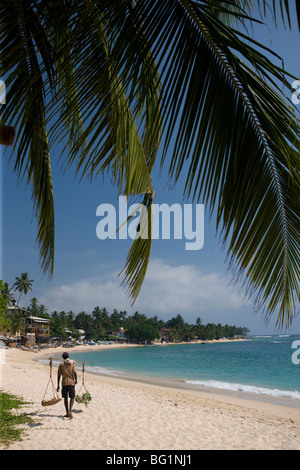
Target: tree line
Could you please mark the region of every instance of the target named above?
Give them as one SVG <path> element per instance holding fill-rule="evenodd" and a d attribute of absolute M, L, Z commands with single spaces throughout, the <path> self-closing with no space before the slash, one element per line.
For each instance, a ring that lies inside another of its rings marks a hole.
<path fill-rule="evenodd" d="M 52 337 L 63 339 L 71 338 L 80 339 L 81 333 L 77 330 L 84 330 L 84 335 L 86 340 L 111 340 L 116 338 L 116 333 L 122 328 L 124 329 L 126 338 L 131 342 L 140 342 L 151 341 L 160 337 L 160 333 L 161 329 L 170 330 L 166 333 L 169 341 L 211 340 L 226 337 L 232 338 L 237 335 L 246 335 L 249 330 L 244 327 L 240 327 L 211 323 L 203 324 L 199 316 L 194 324 L 190 324 L 186 322 L 181 314 L 180 314 L 166 321 L 158 318 L 158 316 L 149 317 L 137 311 L 130 315 L 124 310 L 113 309 L 111 313 L 104 307 L 95 306 L 91 314 L 83 311 L 76 314 L 71 311 L 55 311 L 50 315 L 45 312 L 41 312 L 35 298 L 33 298 L 30 305 L 27 310 L 32 314 L 38 314 L 43 317 L 51 319 L 50 328 L 50 333 Z"/>
<path fill-rule="evenodd" d="M 34 316 L 50 319 L 50 337 L 68 341 L 68 338 L 80 339 L 82 335 L 79 330 L 84 330 L 84 336 L 86 340 L 107 340 L 116 338 L 115 334 L 122 328 L 128 341 L 133 342 L 145 342 L 160 338 L 160 331 L 163 329 L 168 330 L 165 337 L 171 342 L 177 341 L 208 340 L 219 339 L 223 337 L 232 338 L 237 335 L 245 335 L 250 331 L 245 327 L 238 327 L 234 325 L 224 325 L 212 323 L 203 324 L 201 318 L 197 317 L 194 324 L 187 323 L 180 313 L 170 319 L 166 320 L 159 319 L 157 315 L 149 317 L 137 311 L 129 315 L 127 311 L 114 309 L 111 313 L 104 307 L 96 306 L 90 314 L 84 311 L 77 313 L 70 311 L 54 311 L 49 315 L 47 308 L 39 302 L 34 296 L 25 310 L 30 314 Z M 13 334 L 17 331 L 21 331 L 24 323 L 22 315 L 14 314 L 8 318 L 5 314 L 7 305 L 14 303 L 14 297 L 7 283 L 0 282 L 1 297 L 0 312 L 0 329 L 4 327 Z M 18 302 L 22 294 L 27 294 L 32 288 L 33 281 L 29 279 L 27 273 L 22 273 L 13 286 L 16 292 L 19 292 Z"/>
<path fill-rule="evenodd" d="M 43 317 L 51 319 L 50 328 L 50 332 L 51 336 L 64 339 L 71 337 L 79 340 L 80 334 L 79 330 L 84 330 L 84 335 L 87 340 L 105 340 L 115 339 L 116 332 L 123 328 L 127 339 L 131 342 L 140 342 L 151 341 L 159 338 L 161 329 L 169 330 L 166 335 L 170 341 L 210 340 L 225 337 L 232 338 L 237 335 L 246 335 L 249 330 L 244 327 L 240 327 L 211 323 L 203 324 L 199 316 L 196 320 L 195 324 L 188 324 L 180 313 L 166 321 L 158 318 L 158 316 L 149 317 L 137 311 L 130 315 L 124 310 L 113 309 L 111 313 L 104 307 L 95 306 L 91 314 L 83 311 L 76 314 L 71 311 L 55 311 L 50 315 L 43 313 L 39 310 L 39 314 Z M 38 314 L 38 306 L 35 297 L 27 309 L 33 314 Z"/>

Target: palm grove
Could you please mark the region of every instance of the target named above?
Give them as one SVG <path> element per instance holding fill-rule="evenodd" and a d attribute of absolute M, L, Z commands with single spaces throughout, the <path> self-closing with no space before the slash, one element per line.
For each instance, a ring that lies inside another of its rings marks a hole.
<path fill-rule="evenodd" d="M 6 124 L 16 132 L 11 154 L 16 174 L 32 187 L 41 269 L 52 276 L 55 256 L 54 190 L 50 165 L 60 159 L 66 169 L 73 168 L 78 176 L 92 178 L 99 173 L 106 173 L 121 195 L 138 198 L 148 211 L 145 216 L 151 218 L 155 183 L 152 179 L 155 163 L 167 168 L 171 185 L 183 180 L 183 195 L 204 203 L 216 219 L 216 229 L 228 247 L 228 259 L 234 273 L 267 316 L 275 314 L 280 325 L 289 325 L 299 307 L 299 238 L 300 234 L 299 201 L 300 175 L 299 168 L 299 115 L 291 101 L 293 81 L 299 79 L 286 71 L 277 53 L 259 42 L 251 35 L 252 26 L 264 23 L 268 12 L 276 26 L 283 23 L 287 28 L 300 29 L 300 1 L 234 0 L 21 0 L 0 0 L 0 76 L 4 77 L 7 89 L 6 104 L 1 116 L 0 131 Z M 146 275 L 151 249 L 151 223 L 148 223 L 149 237 L 136 236 L 122 272 L 124 285 L 133 301 L 137 298 Z M 57 155 L 56 143 L 62 143 L 63 151 Z"/>
<path fill-rule="evenodd" d="M 161 329 L 168 329 L 168 340 L 173 341 L 210 340 L 225 337 L 232 338 L 237 335 L 244 335 L 248 332 L 247 328 L 210 323 L 203 325 L 199 316 L 194 324 L 187 324 L 180 314 L 166 321 L 161 320 L 156 316 L 150 318 L 136 311 L 132 315 L 128 315 L 126 311 L 119 311 L 115 308 L 111 314 L 104 308 L 95 307 L 90 314 L 83 311 L 78 313 L 61 311 L 54 311 L 49 315 L 45 306 L 39 303 L 37 298 L 33 297 L 26 309 L 27 314 L 51 320 L 50 327 L 50 336 L 64 342 L 70 338 L 79 339 L 83 334 L 77 330 L 84 330 L 84 338 L 88 340 L 116 339 L 113 333 L 122 327 L 125 331 L 126 338 L 132 342 L 139 342 L 152 341 L 159 338 Z M 21 313 L 6 315 L 6 306 L 14 302 L 14 293 L 18 293 L 19 301 L 22 294 L 27 294 L 32 288 L 33 281 L 29 278 L 27 273 L 22 273 L 11 288 L 1 281 L 0 304 L 0 331 L 4 329 L 13 335 L 22 330 L 24 326 L 24 319 Z"/>

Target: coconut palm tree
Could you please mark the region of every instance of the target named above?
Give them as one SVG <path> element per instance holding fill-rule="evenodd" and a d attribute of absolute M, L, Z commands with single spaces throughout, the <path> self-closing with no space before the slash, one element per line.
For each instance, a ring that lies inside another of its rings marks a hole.
<path fill-rule="evenodd" d="M 8 284 L 6 281 L 4 284 L 3 282 L 3 287 L 1 290 L 1 294 L 7 305 L 11 305 L 13 303 L 14 299 L 14 297 L 12 293 L 11 292 L 12 288 L 9 288 Z"/>
<path fill-rule="evenodd" d="M 6 316 L 7 307 L 8 303 L 7 300 L 3 294 L 4 290 L 5 291 L 3 282 L 0 278 L 0 332 L 2 333 L 7 330 L 8 330 L 9 326 L 9 324 L 8 320 Z"/>
<path fill-rule="evenodd" d="M 138 196 L 150 215 L 154 198 L 152 170 L 161 146 L 160 164 L 168 167 L 171 181 L 175 184 L 181 177 L 185 179 L 184 195 L 205 203 L 211 213 L 216 212 L 216 225 L 228 247 L 230 263 L 238 277 L 244 278 L 246 287 L 255 294 L 257 305 L 265 307 L 267 316 L 278 310 L 278 321 L 290 323 L 299 302 L 299 132 L 299 119 L 290 102 L 292 76 L 276 63 L 277 55 L 253 39 L 247 31 L 255 21 L 251 11 L 260 6 L 263 14 L 272 9 L 276 23 L 281 15 L 283 23 L 291 27 L 291 6 L 295 11 L 300 29 L 300 2 L 273 1 L 269 7 L 266 0 L 76 0 L 0 0 L 1 76 L 6 77 L 7 97 L 2 121 L 16 127 L 16 136 L 13 151 L 16 173 L 31 183 L 39 229 L 37 239 L 40 247 L 41 265 L 45 272 L 53 273 L 54 251 L 54 209 L 49 142 L 63 141 L 65 167 L 73 165 L 81 177 L 107 171 L 121 194 Z M 151 249 L 151 236 L 134 240 L 123 273 L 125 283 L 134 302 L 140 290 L 146 273 Z"/>
<path fill-rule="evenodd" d="M 34 297 L 30 300 L 30 304 L 27 308 L 27 312 L 28 311 L 34 316 L 38 316 L 38 315 L 40 308 L 38 299 L 35 297 Z"/>
<path fill-rule="evenodd" d="M 24 293 L 26 295 L 31 289 L 32 291 L 32 284 L 34 281 L 28 278 L 28 273 L 21 273 L 21 275 L 20 277 L 16 277 L 16 281 L 13 286 L 20 294 L 18 299 L 17 303 L 18 305 L 22 294 Z"/>
<path fill-rule="evenodd" d="M 8 319 L 9 323 L 9 328 L 10 336 L 15 335 L 18 333 L 20 334 L 24 332 L 25 330 L 24 318 L 21 312 L 20 312 L 10 315 L 12 316 Z"/>

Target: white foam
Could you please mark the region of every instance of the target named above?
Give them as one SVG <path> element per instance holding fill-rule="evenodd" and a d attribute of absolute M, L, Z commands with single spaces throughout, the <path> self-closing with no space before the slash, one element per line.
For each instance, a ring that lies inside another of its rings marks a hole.
<path fill-rule="evenodd" d="M 123 374 L 119 371 L 111 370 L 98 366 L 87 366 L 85 367 L 86 371 L 98 374 L 103 374 L 108 375 L 119 376 Z"/>
<path fill-rule="evenodd" d="M 208 387 L 226 390 L 237 391 L 252 393 L 257 394 L 261 394 L 276 397 L 282 397 L 300 399 L 300 392 L 296 391 L 288 391 L 284 390 L 274 389 L 249 385 L 236 383 L 223 382 L 212 380 L 203 381 L 199 380 L 186 380 L 186 383 L 200 385 Z"/>

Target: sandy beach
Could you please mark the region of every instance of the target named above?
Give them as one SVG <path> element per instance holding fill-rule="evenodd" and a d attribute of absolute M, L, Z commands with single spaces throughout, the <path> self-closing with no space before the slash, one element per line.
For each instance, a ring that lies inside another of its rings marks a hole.
<path fill-rule="evenodd" d="M 92 398 L 87 407 L 83 404 L 74 404 L 73 419 L 64 418 L 64 407 L 63 400 L 52 406 L 43 407 L 41 403 L 49 378 L 49 366 L 36 360 L 42 358 L 48 358 L 63 352 L 65 348 L 47 349 L 37 353 L 13 349 L 1 349 L 0 372 L 0 389 L 19 396 L 32 403 L 23 407 L 22 412 L 31 413 L 35 422 L 26 426 L 22 441 L 12 443 L 7 450 L 181 450 L 300 450 L 300 409 L 227 396 L 169 387 L 86 373 L 85 384 Z M 78 392 L 81 382 L 81 367 L 78 365 Z M 55 386 L 57 369 L 53 366 L 53 375 Z M 91 348 L 105 348 L 113 346 L 91 346 Z M 69 352 L 72 358 L 72 348 Z"/>

